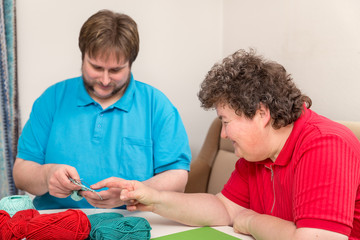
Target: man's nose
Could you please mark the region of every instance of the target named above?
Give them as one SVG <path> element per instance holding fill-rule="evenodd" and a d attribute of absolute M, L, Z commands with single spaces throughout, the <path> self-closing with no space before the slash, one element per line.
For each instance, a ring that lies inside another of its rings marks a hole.
<path fill-rule="evenodd" d="M 105 86 L 106 86 L 111 82 L 110 77 L 108 71 L 105 70 L 103 73 L 102 80 L 101 78 L 101 83 Z"/>

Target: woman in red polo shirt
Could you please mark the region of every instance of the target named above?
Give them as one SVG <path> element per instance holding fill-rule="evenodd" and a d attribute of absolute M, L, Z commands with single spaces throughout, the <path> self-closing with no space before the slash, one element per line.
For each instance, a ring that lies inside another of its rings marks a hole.
<path fill-rule="evenodd" d="M 257 239 L 360 239 L 360 192 L 358 192 L 360 181 L 360 142 L 349 129 L 320 115 L 309 109 L 312 103 L 310 98 L 302 93 L 294 84 L 291 77 L 282 66 L 275 62 L 265 60 L 253 51 L 239 50 L 225 59 L 220 63 L 213 66 L 202 83 L 199 98 L 205 109 L 215 108 L 222 123 L 221 137 L 232 140 L 237 155 L 239 159 L 231 176 L 221 192 L 216 195 L 198 193 L 190 194 L 157 191 L 135 181 L 122 181 L 110 183 L 108 187 L 118 187 L 123 188 L 121 199 L 128 202 L 128 210 L 151 211 L 182 223 L 197 226 L 232 225 L 235 231 L 251 235 Z"/>

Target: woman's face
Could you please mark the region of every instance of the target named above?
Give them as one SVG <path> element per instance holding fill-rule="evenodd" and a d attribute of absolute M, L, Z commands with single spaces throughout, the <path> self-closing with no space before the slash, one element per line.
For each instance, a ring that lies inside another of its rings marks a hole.
<path fill-rule="evenodd" d="M 240 116 L 236 114 L 234 110 L 227 105 L 219 104 L 216 108 L 217 114 L 220 119 L 222 123 L 221 137 L 231 140 L 233 144 L 235 151 L 235 155 L 246 160 L 251 162 L 255 162 L 264 160 L 268 158 L 269 154 L 266 149 L 266 137 L 268 133 L 263 117 L 258 109 L 253 119 L 249 119 L 244 116 Z"/>

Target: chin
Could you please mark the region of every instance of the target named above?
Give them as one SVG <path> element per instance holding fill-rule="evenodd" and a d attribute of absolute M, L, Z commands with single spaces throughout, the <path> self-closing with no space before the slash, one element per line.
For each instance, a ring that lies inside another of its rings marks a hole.
<path fill-rule="evenodd" d="M 100 99 L 107 99 L 111 97 L 112 97 L 112 92 L 108 93 L 99 94 L 99 93 L 95 91 L 94 94 L 94 95 Z"/>

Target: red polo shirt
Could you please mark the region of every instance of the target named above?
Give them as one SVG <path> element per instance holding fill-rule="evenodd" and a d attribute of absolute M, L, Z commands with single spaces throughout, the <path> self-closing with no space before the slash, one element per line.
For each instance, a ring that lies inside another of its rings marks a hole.
<path fill-rule="evenodd" d="M 249 208 L 259 213 L 271 215 L 294 222 L 298 228 L 305 227 L 324 229 L 344 234 L 353 239 L 360 239 L 360 192 L 358 191 L 360 182 L 360 143 L 354 134 L 346 127 L 317 114 L 307 108 L 304 113 L 294 124 L 292 132 L 275 162 L 268 159 L 254 164 L 240 158 L 236 164 L 236 168 L 222 191 L 223 195 L 232 201 L 244 207 Z"/>

